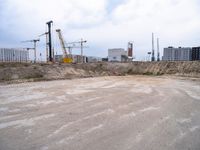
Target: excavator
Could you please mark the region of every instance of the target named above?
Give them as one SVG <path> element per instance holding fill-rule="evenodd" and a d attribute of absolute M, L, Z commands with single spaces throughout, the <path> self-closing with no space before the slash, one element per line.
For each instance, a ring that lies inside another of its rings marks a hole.
<path fill-rule="evenodd" d="M 72 63 L 73 61 L 72 56 L 73 55 L 69 53 L 71 52 L 67 52 L 64 40 L 60 29 L 58 29 L 55 31 L 59 34 L 58 35 L 62 49 L 63 53 L 63 63 Z"/>

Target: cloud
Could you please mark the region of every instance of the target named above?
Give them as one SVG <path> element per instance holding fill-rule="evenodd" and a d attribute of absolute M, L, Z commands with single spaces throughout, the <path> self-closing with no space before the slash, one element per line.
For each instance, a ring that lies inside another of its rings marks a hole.
<path fill-rule="evenodd" d="M 161 42 L 161 48 L 171 45 L 176 46 L 196 46 L 200 43 L 199 38 L 200 32 L 199 28 L 200 24 L 200 12 L 198 0 L 150 0 L 152 1 L 144 0 L 75 0 L 12 0 L 0 0 L 0 29 L 1 33 L 0 38 L 0 44 L 4 46 L 11 45 L 11 47 L 18 45 L 20 45 L 19 41 L 34 38 L 45 31 L 46 27 L 45 23 L 50 20 L 54 20 L 54 28 L 61 28 L 63 32 L 66 41 L 73 41 L 82 38 L 87 39 L 90 48 L 85 50 L 86 55 L 91 55 L 106 56 L 108 48 L 118 47 L 127 48 L 127 41 L 134 41 L 135 55 L 140 60 L 146 57 L 146 53 L 151 50 L 151 32 L 155 32 L 156 36 L 160 38 Z M 40 45 L 44 49 L 45 42 L 44 38 Z M 55 44 L 58 40 L 54 32 Z M 59 49 L 58 44 L 56 44 L 56 49 Z"/>

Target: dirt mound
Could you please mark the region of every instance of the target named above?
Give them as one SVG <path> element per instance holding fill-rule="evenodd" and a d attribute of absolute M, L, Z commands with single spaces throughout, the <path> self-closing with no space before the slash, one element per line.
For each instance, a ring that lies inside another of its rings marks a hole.
<path fill-rule="evenodd" d="M 81 78 L 101 76 L 106 76 L 131 75 L 135 74 L 148 75 L 175 75 L 193 77 L 200 77 L 200 61 L 196 61 L 194 62 L 143 62 L 121 63 L 104 63 L 106 62 L 99 63 L 77 64 L 26 64 L 8 63 L 4 63 L 0 64 L 0 81 L 30 81 L 47 80 L 66 79 Z"/>

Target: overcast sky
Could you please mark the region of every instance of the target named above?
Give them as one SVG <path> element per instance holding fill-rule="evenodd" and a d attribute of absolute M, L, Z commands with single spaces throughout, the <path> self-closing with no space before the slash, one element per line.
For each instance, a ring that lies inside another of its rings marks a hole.
<path fill-rule="evenodd" d="M 123 48 L 127 49 L 127 43 L 130 41 L 134 41 L 134 54 L 138 61 L 145 59 L 147 52 L 151 50 L 151 33 L 154 32 L 156 37 L 160 37 L 160 43 L 161 51 L 163 47 L 172 46 L 200 46 L 200 0 L 0 0 L 0 47 L 32 47 L 30 43 L 23 44 L 19 41 L 32 39 L 45 32 L 46 28 L 45 23 L 50 20 L 54 21 L 53 29 L 61 28 L 66 42 L 75 41 L 82 38 L 88 40 L 87 45 L 90 47 L 83 52 L 88 55 L 94 56 L 107 57 L 107 48 Z M 60 53 L 60 47 L 58 41 L 57 35 L 54 33 L 55 52 Z M 45 51 L 45 38 L 42 37 L 39 46 L 39 51 Z M 77 48 L 76 53 L 81 53 Z"/>

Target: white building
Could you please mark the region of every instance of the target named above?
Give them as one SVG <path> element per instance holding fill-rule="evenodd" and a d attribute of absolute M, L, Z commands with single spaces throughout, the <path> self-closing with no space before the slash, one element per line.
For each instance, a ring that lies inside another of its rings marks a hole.
<path fill-rule="evenodd" d="M 7 48 L 0 48 L 0 62 L 27 62 L 29 58 L 29 52 L 27 50 L 23 49 Z"/>
<path fill-rule="evenodd" d="M 171 47 L 167 47 L 169 48 L 164 48 L 163 60 L 166 61 L 190 61 L 192 58 L 192 49 L 187 47 L 186 48 L 182 47 L 177 48 Z"/>
<path fill-rule="evenodd" d="M 123 50 L 125 49 L 119 48 L 115 48 L 117 49 L 108 49 L 108 61 L 113 62 L 123 62 L 128 60 L 128 56 L 127 51 Z"/>

